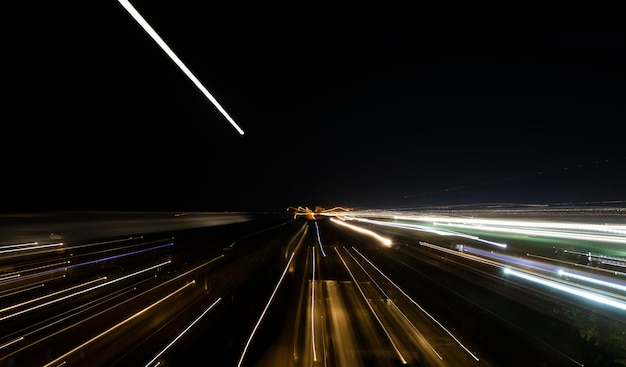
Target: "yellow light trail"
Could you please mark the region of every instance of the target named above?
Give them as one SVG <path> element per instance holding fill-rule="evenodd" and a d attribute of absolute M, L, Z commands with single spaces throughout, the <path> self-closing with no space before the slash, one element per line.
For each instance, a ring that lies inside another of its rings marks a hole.
<path fill-rule="evenodd" d="M 162 49 L 183 72 L 222 114 L 239 133 L 240 135 L 244 135 L 244 132 L 203 85 L 171 49 L 134 7 L 129 1 L 125 0 L 117 0 L 124 8 L 144 30 Z"/>
<path fill-rule="evenodd" d="M 389 239 L 384 237 L 372 231 L 356 226 L 343 222 L 345 221 L 338 220 L 334 218 L 330 218 L 331 221 L 351 229 L 358 232 L 369 235 L 373 237 L 379 241 L 384 245 L 388 247 L 390 247 L 392 243 L 393 242 Z"/>
<path fill-rule="evenodd" d="M 80 345 L 67 352 L 54 360 L 44 365 L 44 367 L 52 366 L 57 364 L 66 358 L 70 355 L 78 351 L 86 346 L 91 343 L 107 334 L 112 331 L 134 319 L 143 314 L 162 302 L 175 295 L 189 286 L 195 284 L 195 280 L 193 280 L 164 297 L 138 312 L 124 320 L 88 340 Z"/>

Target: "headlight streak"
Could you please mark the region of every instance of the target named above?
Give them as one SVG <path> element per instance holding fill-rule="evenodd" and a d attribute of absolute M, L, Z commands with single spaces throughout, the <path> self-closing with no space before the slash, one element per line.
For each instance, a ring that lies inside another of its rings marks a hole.
<path fill-rule="evenodd" d="M 334 218 L 330 218 L 331 221 L 351 229 L 360 233 L 362 233 L 370 236 L 376 239 L 384 245 L 384 246 L 389 247 L 391 246 L 392 242 L 391 240 L 380 235 L 372 231 L 356 226 L 343 222 L 345 221 L 338 220 Z"/>
<path fill-rule="evenodd" d="M 507 267 L 503 269 L 504 274 L 512 275 L 529 281 L 538 284 L 554 289 L 592 301 L 596 302 L 623 310 L 626 310 L 626 303 L 617 300 L 600 294 L 569 285 L 568 285 L 536 275 L 525 272 L 512 269 Z"/>
<path fill-rule="evenodd" d="M 144 366 L 146 367 L 150 366 L 153 363 L 163 354 L 174 344 L 190 329 L 207 313 L 217 305 L 221 300 L 221 298 L 218 298 L 207 308 L 194 320 L 183 330 L 169 343 L 151 360 Z"/>
<path fill-rule="evenodd" d="M 184 285 L 173 292 L 169 294 L 145 308 L 106 330 L 95 336 L 85 342 L 74 348 L 50 362 L 44 365 L 44 367 L 48 367 L 56 364 L 60 362 L 72 354 L 78 351 L 91 343 L 107 334 L 112 331 L 134 319 L 148 311 L 154 307 L 180 292 L 191 285 L 195 284 L 195 280 Z"/>
<path fill-rule="evenodd" d="M 161 48 L 206 97 L 222 114 L 239 133 L 240 135 L 244 135 L 244 131 L 239 126 L 230 116 L 204 86 L 171 49 L 133 6 L 129 1 L 125 0 L 117 0 L 133 18 L 144 30 Z"/>
<path fill-rule="evenodd" d="M 90 288 L 86 289 L 58 298 L 52 300 L 32 307 L 6 316 L 0 317 L 0 322 L 5 320 L 19 315 L 25 313 L 47 306 L 78 295 L 103 287 L 140 274 L 157 268 L 172 263 L 168 260 L 168 261 L 158 264 L 124 276 L 106 282 Z"/>
<path fill-rule="evenodd" d="M 295 252 L 292 252 L 286 265 L 272 293 L 263 310 L 252 331 L 244 347 L 237 365 L 239 367 L 242 365 L 244 359 L 250 344 L 256 333 L 256 332 L 272 302 L 274 297 L 278 290 L 284 278 L 288 271 L 295 254 Z"/>
<path fill-rule="evenodd" d="M 344 259 L 341 255 L 337 247 L 333 247 L 340 259 L 344 266 L 348 272 L 359 292 L 365 301 L 372 314 L 379 324 L 385 333 L 401 363 L 405 365 L 408 363 L 396 345 L 392 337 L 377 314 L 368 300 L 364 292 L 348 266 Z"/>
<path fill-rule="evenodd" d="M 388 277 L 377 267 L 368 259 L 361 253 L 357 249 L 353 247 L 353 250 L 358 254 L 375 269 L 391 284 L 399 291 L 426 315 L 434 322 L 443 330 L 461 347 L 476 361 L 479 361 L 479 358 L 475 355 L 464 345 L 460 341 L 457 337 L 453 335 L 453 334 L 418 303 L 412 298 L 402 289 Z"/>

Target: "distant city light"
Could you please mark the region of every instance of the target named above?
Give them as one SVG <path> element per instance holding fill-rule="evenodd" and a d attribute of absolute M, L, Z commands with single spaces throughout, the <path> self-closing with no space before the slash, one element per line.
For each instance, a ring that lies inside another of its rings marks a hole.
<path fill-rule="evenodd" d="M 213 104 L 223 115 L 238 132 L 242 135 L 244 135 L 244 131 L 239 126 L 222 107 L 217 101 L 195 76 L 162 39 L 157 33 L 138 12 L 129 1 L 125 0 L 117 0 L 125 9 L 153 39 L 174 62 Z"/>

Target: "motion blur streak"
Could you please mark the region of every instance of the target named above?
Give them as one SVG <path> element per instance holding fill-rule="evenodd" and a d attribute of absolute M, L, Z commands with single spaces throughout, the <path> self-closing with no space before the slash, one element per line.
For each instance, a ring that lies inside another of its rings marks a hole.
<path fill-rule="evenodd" d="M 20 311 L 4 317 L 0 318 L 0 321 L 16 316 L 20 314 L 35 310 L 72 297 L 88 292 L 101 287 L 109 285 L 114 283 L 145 272 L 151 270 L 152 270 L 170 263 L 172 261 L 167 261 L 141 270 L 107 282 L 100 284 L 96 286 L 73 293 L 32 307 L 28 309 Z"/>
<path fill-rule="evenodd" d="M 0 344 L 0 349 L 2 349 L 8 346 L 18 342 L 24 339 L 24 337 L 22 336 L 5 343 L 1 345 Z"/>
<path fill-rule="evenodd" d="M 472 353 L 466 346 L 462 344 L 456 336 L 455 336 L 444 326 L 428 312 L 418 303 L 412 298 L 386 275 L 368 259 L 364 255 L 354 248 L 353 248 L 359 255 L 375 269 L 391 284 L 416 306 L 426 315 L 432 320 L 453 339 L 460 346 L 470 355 L 477 361 L 480 359 Z"/>
<path fill-rule="evenodd" d="M 402 364 L 408 364 L 408 363 L 401 353 L 388 330 L 384 325 L 378 314 L 376 313 L 360 285 L 355 277 L 337 248 L 338 247 L 334 247 L 341 261 L 348 272 L 353 282 L 359 291 L 359 292 L 367 304 L 372 314 L 379 324 L 385 333 L 399 359 Z"/>
<path fill-rule="evenodd" d="M 323 246 L 321 238 L 319 231 L 319 227 L 317 222 L 314 222 L 315 224 L 317 240 L 318 240 L 320 250 L 321 250 L 323 256 L 326 257 L 326 254 L 323 248 Z"/>
<path fill-rule="evenodd" d="M 396 217 L 406 220 L 412 220 L 428 222 L 441 226 L 449 226 L 457 228 L 472 229 L 477 229 L 487 231 L 524 234 L 549 237 L 617 243 L 626 244 L 626 226 L 621 225 L 607 224 L 602 225 L 596 224 L 530 221 L 518 221 L 491 219 L 469 218 L 435 217 Z M 601 235 L 593 232 L 601 232 L 607 234 Z"/>
<path fill-rule="evenodd" d="M 562 270 L 557 271 L 559 275 L 580 280 L 591 283 L 616 289 L 623 291 L 626 291 L 626 285 L 614 282 L 603 280 L 596 278 L 582 275 Z"/>
<path fill-rule="evenodd" d="M 16 304 L 0 309 L 0 313 L 4 312 L 20 307 L 39 301 L 52 297 L 56 296 L 63 293 L 69 292 L 78 288 L 86 286 L 90 284 L 106 280 L 106 276 L 101 278 L 98 278 L 91 281 L 80 284 L 52 293 L 36 298 Z"/>
<path fill-rule="evenodd" d="M 284 269 L 282 274 L 273 291 L 262 312 L 249 337 L 245 345 L 237 365 L 238 367 L 242 365 L 244 359 L 250 344 L 259 326 L 271 304 L 273 299 L 289 269 L 295 254 L 293 251 Z"/>
<path fill-rule="evenodd" d="M 191 285 L 195 284 L 195 280 L 188 283 L 169 294 L 147 307 L 99 334 L 80 345 L 69 351 L 52 361 L 43 366 L 45 367 L 52 366 L 57 364 L 70 355 L 78 351 L 94 341 L 128 322 L 146 312 L 157 305 L 175 295 Z"/>
<path fill-rule="evenodd" d="M 626 303 L 589 291 L 588 291 L 554 281 L 535 275 L 520 271 L 515 270 L 508 268 L 504 268 L 504 274 L 512 275 L 523 279 L 555 289 L 590 300 L 596 302 L 621 309 L 622 310 L 626 310 Z"/>
<path fill-rule="evenodd" d="M 125 9 L 162 49 L 197 87 L 213 104 L 222 114 L 239 133 L 240 135 L 244 135 L 244 132 L 203 85 L 187 67 L 161 38 L 157 33 L 127 0 L 118 0 L 119 2 Z"/>
<path fill-rule="evenodd" d="M 388 247 L 390 247 L 392 243 L 393 242 L 389 239 L 379 235 L 375 232 L 346 223 L 344 221 L 338 220 L 334 218 L 330 218 L 331 221 L 351 229 L 358 232 L 371 236 L 379 241 L 384 245 Z"/>
<path fill-rule="evenodd" d="M 58 247 L 63 245 L 63 243 L 52 243 L 54 244 L 36 245 L 30 245 L 22 247 L 10 249 L 2 250 L 0 250 L 0 253 L 7 253 L 25 251 L 37 250 L 42 249 L 54 247 Z"/>
<path fill-rule="evenodd" d="M 221 298 L 218 298 L 207 308 L 180 333 L 164 348 L 151 360 L 146 364 L 146 367 L 150 366 L 153 363 L 164 353 L 179 339 L 192 327 L 207 313 L 216 305 L 221 301 Z"/>
<path fill-rule="evenodd" d="M 507 245 L 500 243 L 479 238 L 479 237 L 462 233 L 450 231 L 446 231 L 412 224 L 394 223 L 387 222 L 383 221 L 358 218 L 355 219 L 362 222 L 370 223 L 376 225 L 388 226 L 405 229 L 417 231 L 432 233 L 442 236 L 453 236 L 471 239 L 477 241 L 492 245 L 503 248 L 507 248 Z"/>
<path fill-rule="evenodd" d="M 36 267 L 8 273 L 6 273 L 0 276 L 0 282 L 4 281 L 6 278 L 18 276 L 16 277 L 22 277 L 24 280 L 23 274 L 53 267 L 58 266 L 70 264 L 70 260 L 62 262 L 44 265 Z M 40 272 L 29 275 L 32 276 L 45 275 L 54 272 L 58 271 L 60 269 L 54 269 L 43 272 Z"/>

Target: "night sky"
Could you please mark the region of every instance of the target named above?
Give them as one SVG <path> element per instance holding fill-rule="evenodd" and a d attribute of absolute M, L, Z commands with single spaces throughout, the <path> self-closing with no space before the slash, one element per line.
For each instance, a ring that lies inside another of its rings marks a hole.
<path fill-rule="evenodd" d="M 3 211 L 97 210 L 266 211 L 284 210 L 289 206 L 400 208 L 486 203 L 576 203 L 626 200 L 626 159 L 623 126 L 626 121 L 626 7 L 603 1 L 385 2 L 345 5 L 321 2 L 268 4 L 264 2 L 216 4 L 212 1 L 138 0 L 131 2 L 244 130 L 242 137 L 115 0 L 72 4 L 50 2 L 5 14 L 13 19 L 5 51 L 6 88 L 2 130 Z"/>

